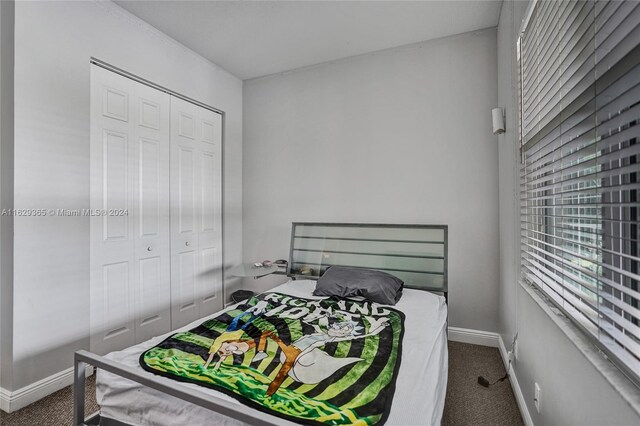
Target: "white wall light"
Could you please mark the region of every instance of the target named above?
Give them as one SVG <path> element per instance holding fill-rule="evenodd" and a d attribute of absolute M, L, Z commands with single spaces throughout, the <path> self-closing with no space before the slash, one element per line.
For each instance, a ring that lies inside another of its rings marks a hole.
<path fill-rule="evenodd" d="M 505 132 L 505 123 L 504 112 L 503 108 L 498 107 L 493 109 L 492 111 L 493 133 L 496 134 L 501 134 Z"/>

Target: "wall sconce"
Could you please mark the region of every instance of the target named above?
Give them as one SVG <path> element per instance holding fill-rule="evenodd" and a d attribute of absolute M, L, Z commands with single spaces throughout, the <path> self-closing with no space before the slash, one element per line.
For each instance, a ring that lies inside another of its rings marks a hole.
<path fill-rule="evenodd" d="M 492 113 L 493 133 L 497 135 L 497 134 L 501 134 L 505 132 L 505 121 L 504 112 L 503 108 L 498 107 L 493 109 Z"/>

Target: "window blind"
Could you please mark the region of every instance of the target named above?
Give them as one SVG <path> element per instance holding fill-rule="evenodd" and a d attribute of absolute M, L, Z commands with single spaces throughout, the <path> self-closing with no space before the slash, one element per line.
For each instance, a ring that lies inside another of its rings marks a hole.
<path fill-rule="evenodd" d="M 640 153 L 640 2 L 632 1 L 538 1 L 533 3 L 518 41 L 521 149 L 523 162 L 520 175 L 521 213 L 521 271 L 523 279 L 537 286 L 572 319 L 638 384 L 640 376 L 640 234 L 638 226 Z"/>

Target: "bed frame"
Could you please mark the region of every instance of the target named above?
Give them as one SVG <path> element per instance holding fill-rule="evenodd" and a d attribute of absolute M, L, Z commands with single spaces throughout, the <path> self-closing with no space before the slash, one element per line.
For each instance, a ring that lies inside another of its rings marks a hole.
<path fill-rule="evenodd" d="M 440 293 L 448 300 L 448 225 L 330 223 L 308 222 L 293 222 L 287 275 L 293 279 L 317 279 L 331 266 L 335 265 L 367 268 L 384 271 L 400 278 L 405 282 L 405 287 Z M 81 349 L 74 355 L 74 425 L 125 425 L 121 422 L 101 417 L 96 413 L 85 419 L 85 383 L 87 366 L 93 366 L 186 401 L 252 425 L 295 425 L 295 423 L 276 417 L 268 418 L 260 411 L 244 410 L 245 406 L 214 397 L 201 391 L 183 387 L 173 387 L 162 382 L 159 377 L 118 363 Z"/>
<path fill-rule="evenodd" d="M 410 288 L 443 293 L 446 300 L 448 296 L 447 270 L 448 230 L 447 225 L 331 223 L 311 222 L 293 222 L 292 227 L 288 271 L 288 275 L 294 279 L 318 279 L 331 266 L 344 266 L 359 267 L 387 272 L 403 280 L 406 288 Z"/>

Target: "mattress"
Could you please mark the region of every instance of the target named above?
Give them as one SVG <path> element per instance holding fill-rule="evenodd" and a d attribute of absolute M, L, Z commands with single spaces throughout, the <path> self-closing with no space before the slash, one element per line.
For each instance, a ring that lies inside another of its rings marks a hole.
<path fill-rule="evenodd" d="M 394 307 L 405 314 L 405 333 L 403 338 L 401 363 L 391 410 L 386 425 L 440 425 L 442 416 L 447 384 L 448 359 L 446 330 L 447 310 L 444 298 L 425 291 L 405 289 L 402 298 Z M 108 372 L 98 370 L 96 388 L 97 401 L 101 408 L 101 417 L 115 420 L 132 425 L 199 425 L 212 424 L 226 426 L 238 426 L 244 423 L 141 385 Z M 194 328 L 207 318 L 202 318 L 182 328 L 123 350 L 110 353 L 106 357 L 137 370 L 142 374 L 151 374 L 140 368 L 139 359 L 141 353 L 158 344 L 173 333 Z M 293 296 L 312 299 L 322 299 L 312 295 L 316 281 L 298 280 L 288 282 L 270 290 Z M 190 387 L 242 406 L 236 399 L 215 390 L 158 376 L 159 379 L 174 386 Z M 278 418 L 261 413 L 262 417 L 270 417 L 273 422 L 278 422 Z M 243 405 L 243 410 L 254 410 Z"/>

